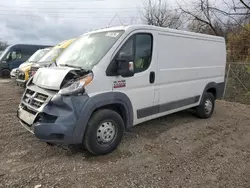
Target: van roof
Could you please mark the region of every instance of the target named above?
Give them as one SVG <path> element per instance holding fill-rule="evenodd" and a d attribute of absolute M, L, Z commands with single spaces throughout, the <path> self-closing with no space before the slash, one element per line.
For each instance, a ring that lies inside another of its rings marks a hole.
<path fill-rule="evenodd" d="M 149 25 L 145 25 L 141 24 L 143 25 L 135 25 L 119 26 L 107 28 L 95 30 L 96 31 L 88 32 L 91 33 L 102 32 L 107 31 L 124 30 L 129 33 L 135 30 L 150 30 L 169 33 L 176 34 L 184 35 L 189 36 L 203 38 L 210 39 L 218 41 L 225 42 L 225 39 L 222 37 L 211 35 L 198 33 L 182 30 L 173 29 L 160 27 L 156 26 Z"/>

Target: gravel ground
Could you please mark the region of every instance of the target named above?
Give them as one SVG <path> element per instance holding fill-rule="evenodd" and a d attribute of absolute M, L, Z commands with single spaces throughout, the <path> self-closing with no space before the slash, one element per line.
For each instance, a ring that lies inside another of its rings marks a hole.
<path fill-rule="evenodd" d="M 70 152 L 58 147 L 51 147 L 38 140 L 18 123 L 16 116 L 16 110 L 23 91 L 8 80 L 0 80 L 0 187 L 115 187 L 214 187 L 250 187 L 250 108 L 246 105 L 217 101 L 215 112 L 211 119 L 205 120 L 197 119 L 192 113 L 187 111 L 160 118 L 137 126 L 129 133 L 125 134 L 122 143 L 116 151 L 108 155 L 96 157 L 90 156 L 86 151 Z"/>

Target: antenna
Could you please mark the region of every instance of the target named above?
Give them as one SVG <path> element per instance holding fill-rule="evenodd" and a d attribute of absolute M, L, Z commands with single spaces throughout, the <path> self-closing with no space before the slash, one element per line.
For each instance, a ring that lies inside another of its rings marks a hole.
<path fill-rule="evenodd" d="M 124 25 L 121 20 L 119 15 L 116 13 L 107 26 L 107 29 L 109 27 L 113 20 L 117 17 L 118 18 L 121 25 Z"/>
<path fill-rule="evenodd" d="M 117 14 L 117 16 L 121 25 L 124 25 L 121 20 L 120 16 Z"/>

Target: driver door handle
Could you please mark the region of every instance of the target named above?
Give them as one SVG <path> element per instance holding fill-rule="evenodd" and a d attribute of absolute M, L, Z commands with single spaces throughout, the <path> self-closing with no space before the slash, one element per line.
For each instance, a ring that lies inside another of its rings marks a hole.
<path fill-rule="evenodd" d="M 149 81 L 152 85 L 155 81 L 155 72 L 153 70 L 151 73 L 150 71 Z"/>

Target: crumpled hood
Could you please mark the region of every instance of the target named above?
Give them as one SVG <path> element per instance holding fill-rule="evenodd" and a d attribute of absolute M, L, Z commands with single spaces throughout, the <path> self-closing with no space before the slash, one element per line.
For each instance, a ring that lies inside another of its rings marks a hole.
<path fill-rule="evenodd" d="M 63 67 L 53 67 L 48 68 L 42 68 L 38 69 L 38 70 L 34 76 L 32 82 L 36 85 L 42 88 L 53 90 L 60 90 L 60 86 L 65 77 L 71 70 L 75 70 L 75 68 Z"/>

